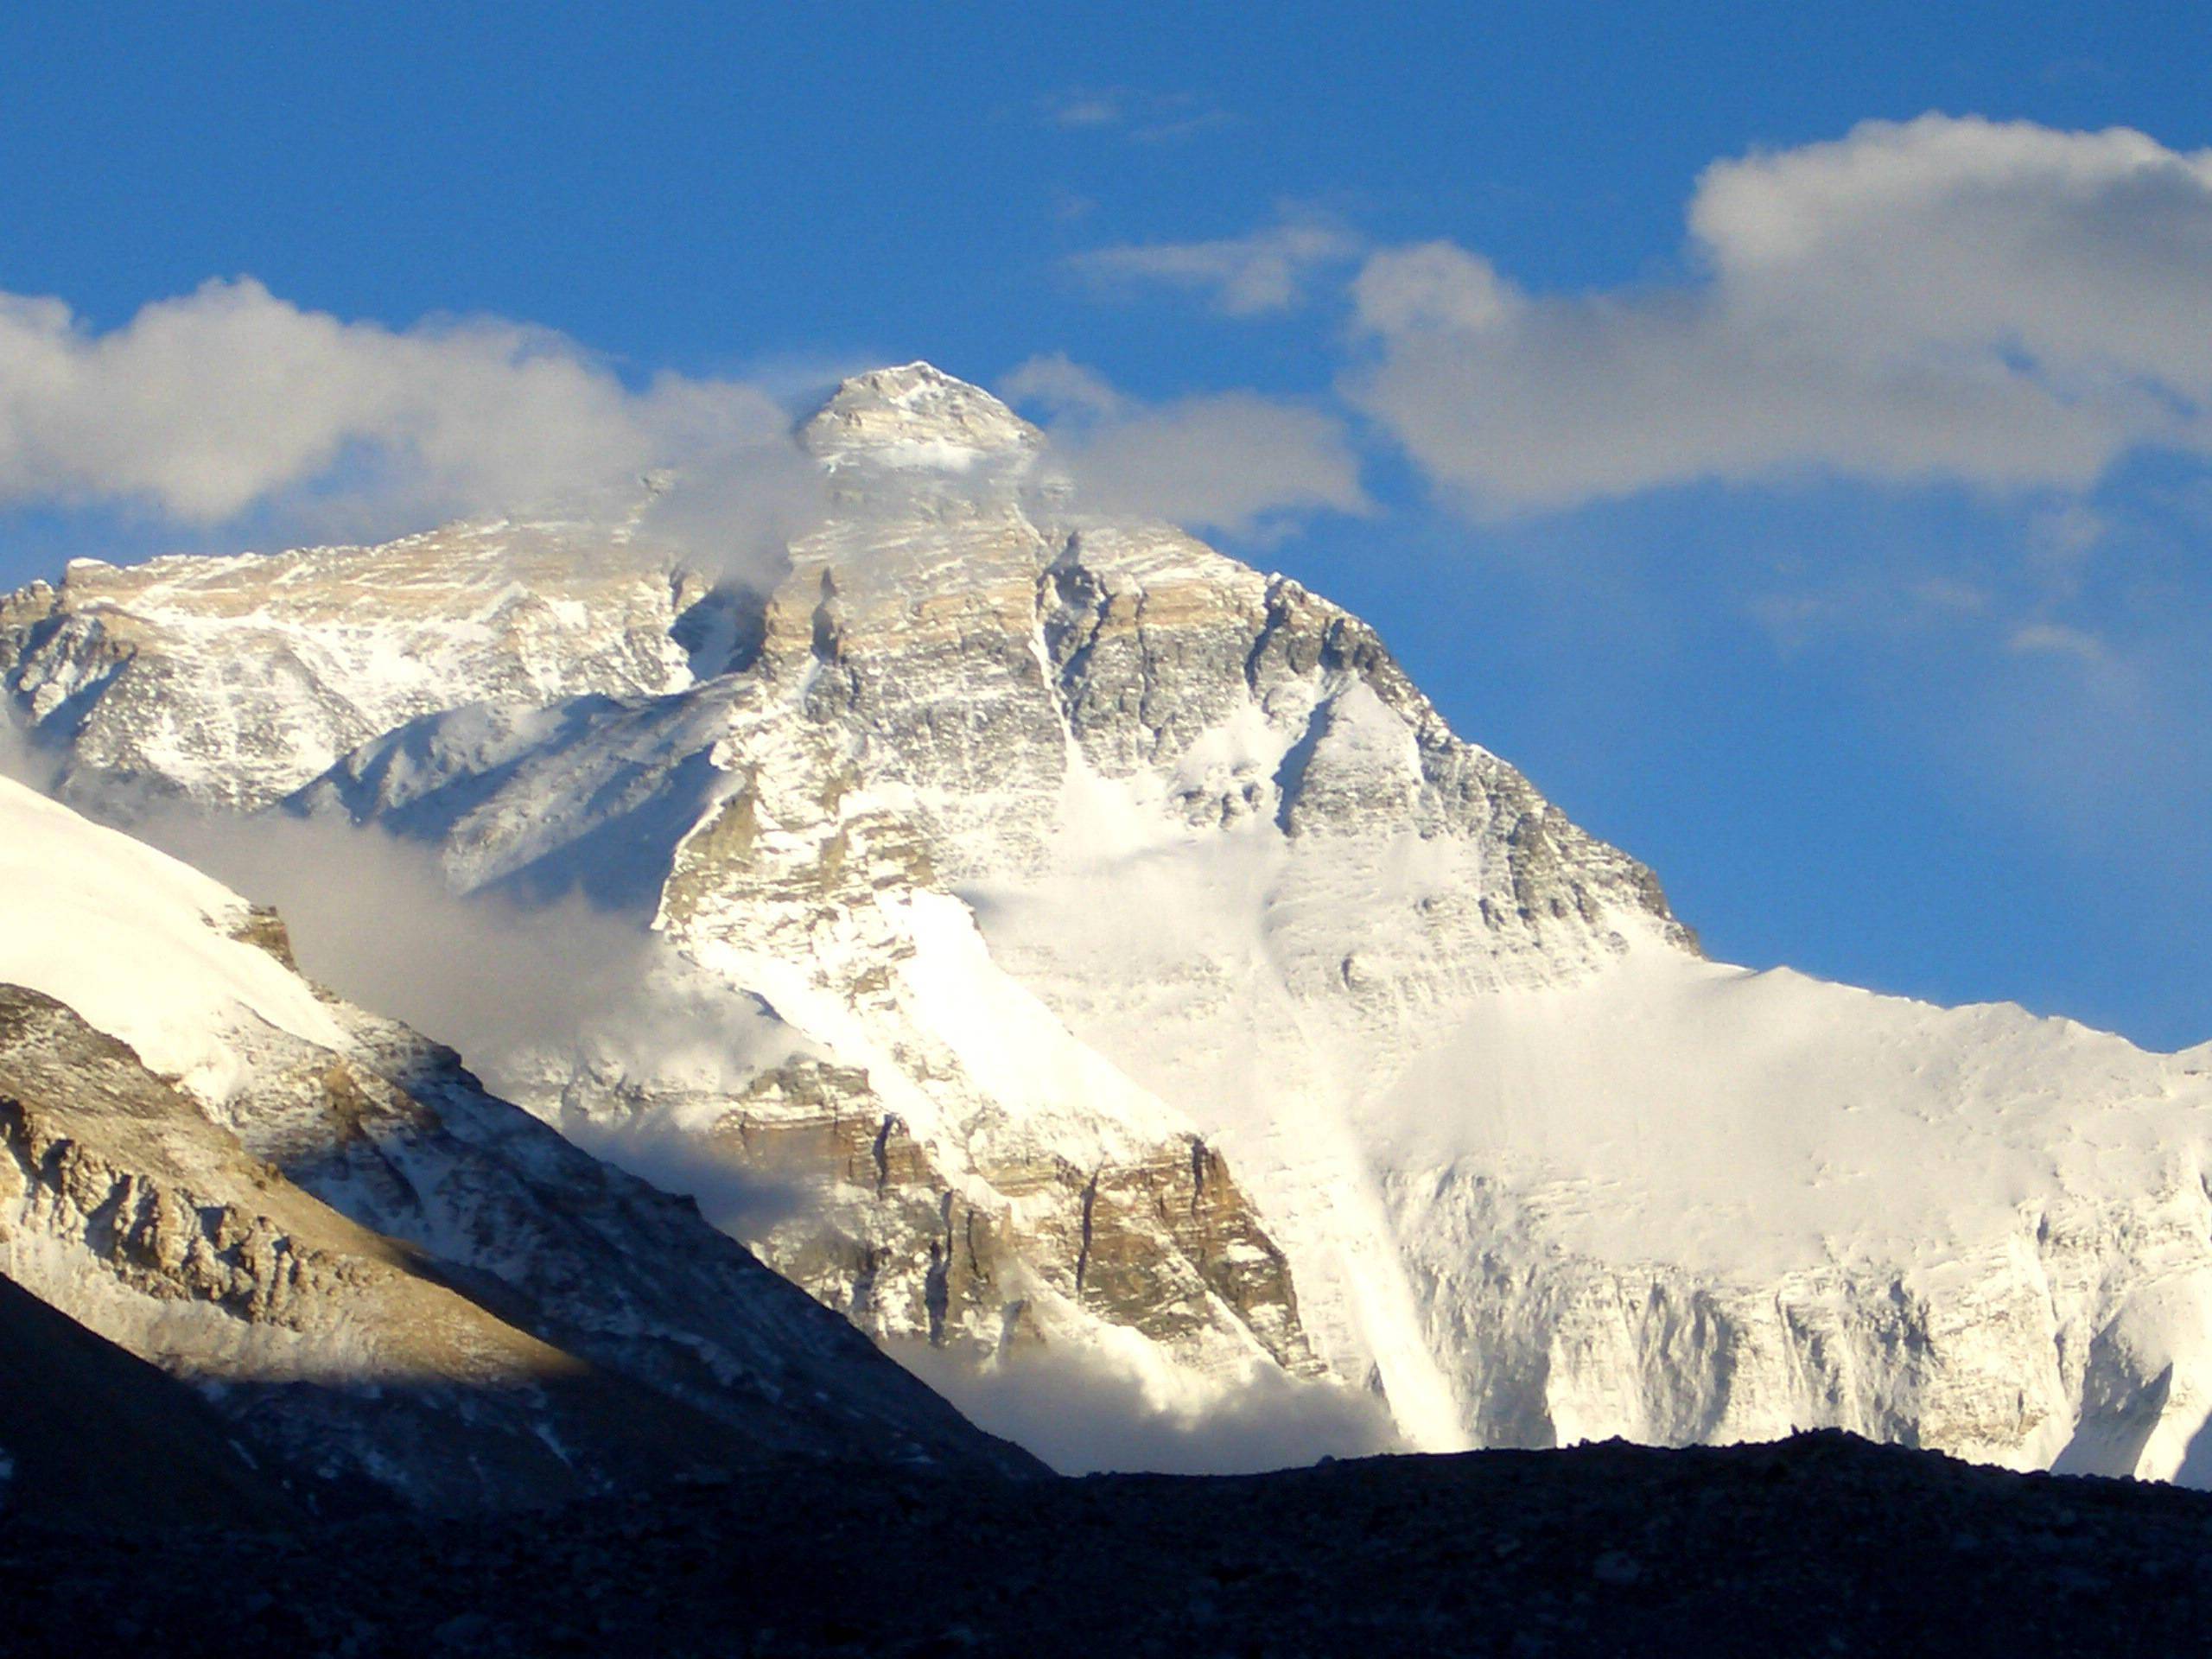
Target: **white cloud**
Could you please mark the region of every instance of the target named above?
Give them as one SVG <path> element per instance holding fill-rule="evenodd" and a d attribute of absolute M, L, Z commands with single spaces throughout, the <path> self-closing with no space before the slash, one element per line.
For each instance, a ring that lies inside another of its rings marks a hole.
<path fill-rule="evenodd" d="M 1126 118 L 1126 94 L 1116 89 L 1096 91 L 1071 88 L 1043 99 L 1046 115 L 1057 126 L 1072 129 L 1119 126 Z"/>
<path fill-rule="evenodd" d="M 2084 500 L 2071 498 L 2049 505 L 2031 517 L 2028 527 L 2031 547 L 2047 566 L 2063 568 L 2077 564 L 2108 537 L 2111 527 L 2105 516 Z"/>
<path fill-rule="evenodd" d="M 2016 628 L 2008 638 L 2008 648 L 2016 654 L 2069 657 L 2086 663 L 2103 662 L 2108 654 L 2103 640 L 2095 633 L 2069 625 L 2051 623 L 2031 623 Z"/>
<path fill-rule="evenodd" d="M 1434 477 L 1485 512 L 1541 509 L 1698 480 L 1758 480 L 1819 470 L 1893 483 L 1952 480 L 1987 486 L 2085 486 L 2136 446 L 2212 447 L 2212 152 L 2178 154 L 2130 130 L 2088 133 L 1931 116 L 1905 124 L 1867 123 L 1840 141 L 1714 164 L 1701 178 L 1689 206 L 1691 278 L 1668 284 L 1555 297 L 1522 292 L 1478 255 L 1444 243 L 1375 253 L 1354 283 L 1360 321 L 1380 350 L 1347 388 Z"/>
<path fill-rule="evenodd" d="M 1154 93 L 1123 87 L 1063 89 L 1039 100 L 1045 117 L 1052 124 L 1063 129 L 1116 131 L 1134 142 L 1143 143 L 1170 143 L 1233 123 L 1234 117 L 1190 93 Z"/>
<path fill-rule="evenodd" d="M 1097 372 L 1072 361 L 1064 353 L 1055 353 L 1030 358 L 1001 379 L 997 390 L 1008 400 L 1039 407 L 1052 417 L 1116 418 L 1128 416 L 1136 406 Z"/>
<path fill-rule="evenodd" d="M 1010 399 L 1044 410 L 1056 461 L 1073 482 L 1081 508 L 1102 515 L 1134 514 L 1242 537 L 1263 533 L 1287 516 L 1322 510 L 1358 513 L 1368 510 L 1357 460 L 1340 422 L 1320 411 L 1243 391 L 1204 395 L 1158 404 L 1142 404 L 1120 393 L 1096 372 L 1057 355 L 1031 359 L 1006 378 L 999 390 Z"/>
<path fill-rule="evenodd" d="M 1292 309 L 1305 299 L 1310 281 L 1320 271 L 1357 257 L 1364 245 L 1344 226 L 1319 217 L 1295 217 L 1241 237 L 1194 242 L 1130 245 L 1100 249 L 1072 257 L 1069 266 L 1086 280 L 1107 287 L 1153 283 L 1208 292 L 1218 310 L 1233 316 L 1246 317 Z"/>
<path fill-rule="evenodd" d="M 431 322 L 401 331 L 301 308 L 243 279 L 209 283 L 190 295 L 148 305 L 127 324 L 104 334 L 88 329 L 60 301 L 0 295 L 0 506 L 119 505 L 184 524 L 211 525 L 274 505 L 311 518 L 385 529 L 473 512 L 530 506 L 632 481 L 652 467 L 767 471 L 787 445 L 788 419 L 772 397 L 744 383 L 663 376 L 636 391 L 563 336 L 493 318 Z"/>

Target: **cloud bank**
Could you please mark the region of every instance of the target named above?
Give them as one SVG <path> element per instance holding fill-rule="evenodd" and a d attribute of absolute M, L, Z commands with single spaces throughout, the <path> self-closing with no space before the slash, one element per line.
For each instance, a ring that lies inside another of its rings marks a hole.
<path fill-rule="evenodd" d="M 148 305 L 123 327 L 96 333 L 60 302 L 0 294 L 0 509 L 114 509 L 179 528 L 369 541 L 471 516 L 577 512 L 627 524 L 636 543 L 743 585 L 772 580 L 790 543 L 817 527 L 831 508 L 822 471 L 799 449 L 785 405 L 753 383 L 660 374 L 636 389 L 575 343 L 550 332 L 491 317 L 425 323 L 401 330 L 305 309 L 241 279 Z M 1142 515 L 1247 537 L 1280 530 L 1291 516 L 1319 510 L 1365 512 L 1357 461 L 1340 419 L 1315 409 L 1234 391 L 1144 406 L 1063 358 L 1035 359 L 1011 376 L 1007 390 L 1051 410 L 1056 458 L 1090 512 Z M 1351 245 L 1335 231 L 1288 225 L 1243 242 L 1127 251 L 1130 270 L 1154 260 L 1219 286 L 1230 309 L 1275 305 L 1317 258 L 1339 257 Z"/>
<path fill-rule="evenodd" d="M 306 520 L 388 531 L 483 512 L 532 508 L 634 483 L 655 468 L 702 477 L 745 476 L 784 500 L 798 486 L 786 414 L 772 398 L 743 382 L 659 375 L 636 391 L 573 342 L 549 331 L 489 317 L 434 321 L 400 330 L 300 308 L 251 280 L 210 282 L 189 295 L 150 304 L 119 328 L 95 333 L 60 301 L 0 294 L 0 508 L 117 506 L 184 525 L 209 526 L 271 506 Z"/>
<path fill-rule="evenodd" d="M 1818 471 L 1882 482 L 2082 488 L 2137 447 L 2212 448 L 2212 152 L 2177 153 L 2133 130 L 2087 133 L 1931 115 L 1906 124 L 1867 123 L 1839 141 L 1718 163 L 1701 176 L 1689 206 L 1688 278 L 1656 286 L 1559 296 L 1527 294 L 1479 255 L 1446 242 L 1387 250 L 1370 257 L 1353 285 L 1357 318 L 1376 355 L 1344 387 L 1439 482 L 1486 513 L 1548 509 L 1696 480 L 1757 481 Z"/>

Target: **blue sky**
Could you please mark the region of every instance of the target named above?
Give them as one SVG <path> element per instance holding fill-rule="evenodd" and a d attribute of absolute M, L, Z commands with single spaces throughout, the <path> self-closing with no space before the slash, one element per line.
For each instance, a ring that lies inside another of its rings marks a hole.
<path fill-rule="evenodd" d="M 287 308 L 406 331 L 428 316 L 498 317 L 559 332 L 641 398 L 660 374 L 796 397 L 841 370 L 919 356 L 1101 428 L 1129 486 L 1166 487 L 1114 435 L 1235 432 L 1249 462 L 1236 500 L 1165 498 L 1372 620 L 1463 733 L 1517 761 L 1575 817 L 1652 862 L 1715 953 L 1951 1001 L 2008 996 L 2170 1047 L 2212 1037 L 2212 493 L 2200 430 L 2212 247 L 2195 153 L 2212 143 L 2212 27 L 2196 7 L 1607 5 L 179 7 L 20 4 L 0 17 L 0 292 L 64 301 L 80 343 L 215 279 L 254 278 Z M 98 474 L 0 442 L 0 578 L 41 575 L 68 552 L 257 541 L 276 522 L 257 474 L 224 499 L 188 497 L 143 454 Z"/>

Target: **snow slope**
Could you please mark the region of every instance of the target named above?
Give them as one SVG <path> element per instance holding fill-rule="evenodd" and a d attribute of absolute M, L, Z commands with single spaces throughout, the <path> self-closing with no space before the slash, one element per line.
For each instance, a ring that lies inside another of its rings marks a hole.
<path fill-rule="evenodd" d="M 336 1049 L 346 1041 L 340 1026 L 305 982 L 243 936 L 251 921 L 249 905 L 216 882 L 119 832 L 102 828 L 14 781 L 0 777 L 0 892 L 6 893 L 6 925 L 0 928 L 0 982 L 29 987 L 75 1009 L 94 1026 L 129 1043 L 148 1065 L 213 1102 L 226 1100 L 245 1078 L 232 1037 L 244 1023 L 260 1022 L 308 1043 Z"/>

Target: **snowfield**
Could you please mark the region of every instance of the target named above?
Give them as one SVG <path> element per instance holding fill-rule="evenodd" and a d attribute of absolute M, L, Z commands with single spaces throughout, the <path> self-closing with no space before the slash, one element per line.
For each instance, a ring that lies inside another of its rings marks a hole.
<path fill-rule="evenodd" d="M 232 1037 L 247 1020 L 265 1024 L 308 1043 L 336 1049 L 347 1038 L 308 985 L 264 950 L 235 936 L 249 924 L 249 906 L 219 883 L 123 834 L 99 827 L 17 783 L 0 776 L 0 892 L 5 892 L 5 925 L 0 925 L 0 982 L 35 989 L 78 1011 L 88 1022 L 132 1046 L 147 1065 L 214 1104 L 228 1099 L 243 1076 Z"/>

